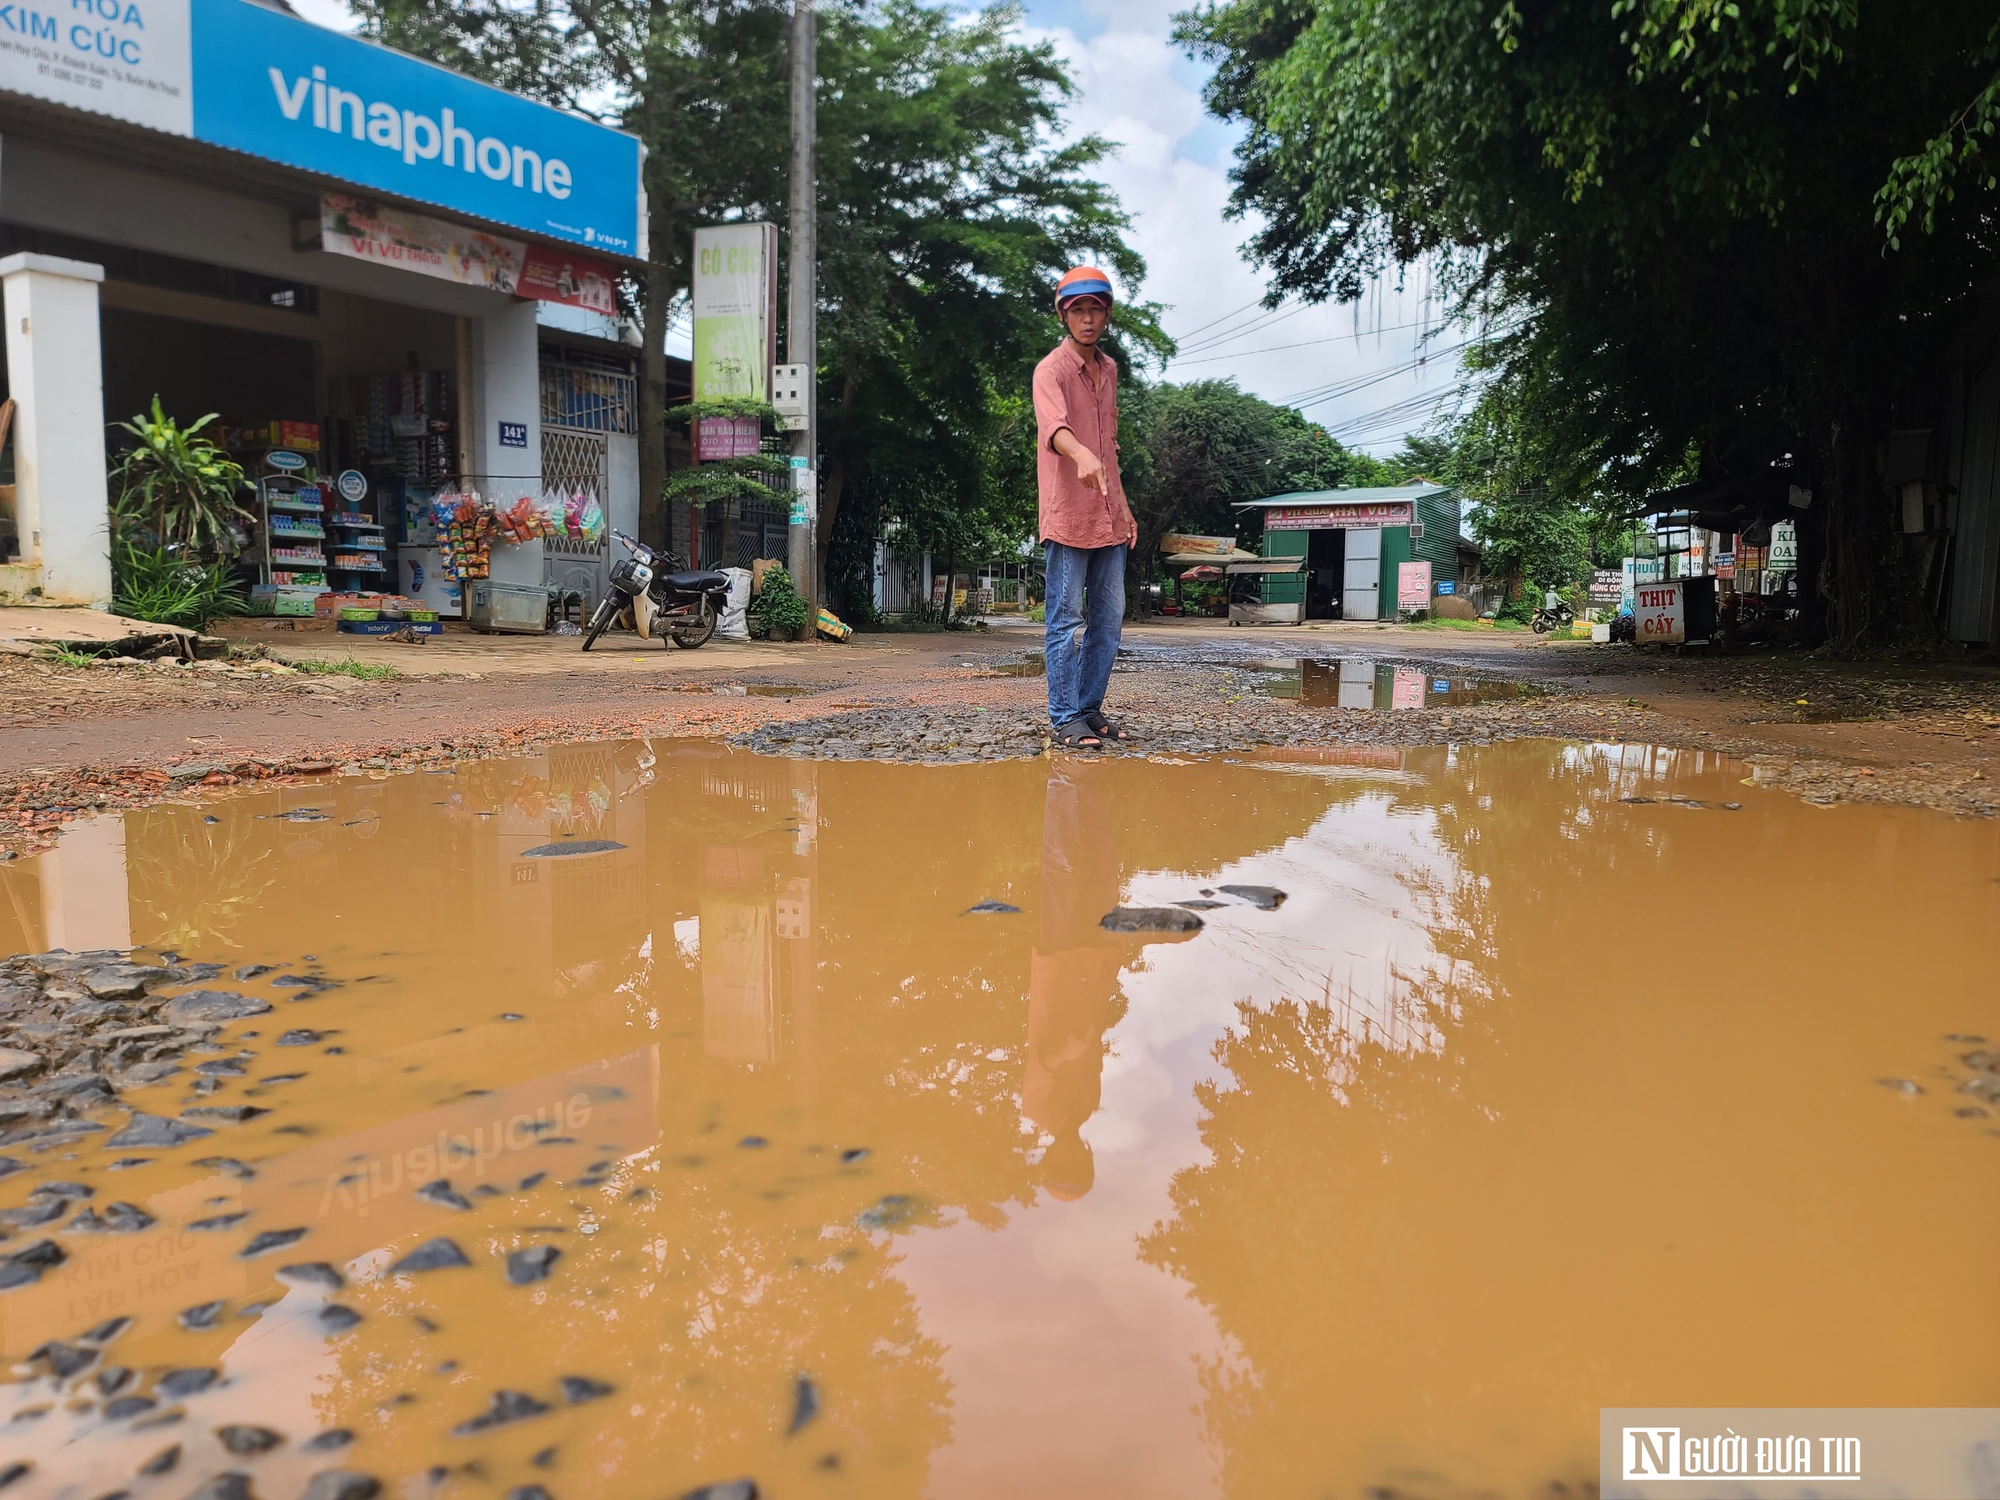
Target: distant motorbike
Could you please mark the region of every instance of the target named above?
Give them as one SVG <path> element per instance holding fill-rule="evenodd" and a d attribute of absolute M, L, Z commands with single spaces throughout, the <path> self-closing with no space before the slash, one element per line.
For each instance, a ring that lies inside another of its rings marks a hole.
<path fill-rule="evenodd" d="M 609 570 L 610 587 L 585 629 L 582 649 L 587 652 L 614 620 L 622 616 L 628 628 L 640 629 L 642 634 L 659 634 L 680 649 L 696 649 L 712 638 L 727 601 L 729 579 L 717 570 L 687 570 L 683 560 L 674 554 L 656 550 L 615 529 L 610 534 L 632 554 L 614 563 Z M 642 623 L 638 612 L 650 608 L 649 620 Z"/>
<path fill-rule="evenodd" d="M 1546 633 L 1559 628 L 1567 628 L 1574 623 L 1575 615 L 1570 606 L 1559 602 L 1553 609 L 1545 607 L 1536 610 L 1531 622 L 1531 627 L 1536 634 Z"/>

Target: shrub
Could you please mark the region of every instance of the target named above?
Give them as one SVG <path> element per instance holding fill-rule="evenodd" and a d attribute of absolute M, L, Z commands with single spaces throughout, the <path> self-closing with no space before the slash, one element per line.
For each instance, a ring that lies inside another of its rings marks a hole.
<path fill-rule="evenodd" d="M 245 613 L 247 600 L 225 564 L 204 564 L 176 554 L 172 547 L 150 547 L 119 539 L 113 548 L 113 606 L 116 613 L 127 618 L 202 630 L 214 618 Z"/>
<path fill-rule="evenodd" d="M 764 626 L 766 633 L 786 636 L 808 624 L 807 602 L 797 591 L 788 570 L 777 565 L 766 572 L 762 589 L 749 608 L 748 614 Z"/>
<path fill-rule="evenodd" d="M 199 432 L 216 417 L 212 413 L 183 428 L 165 415 L 155 394 L 150 417 L 142 414 L 116 426 L 139 440 L 114 465 L 110 474 L 120 485 L 114 508 L 119 532 L 130 538 L 144 537 L 165 547 L 180 546 L 192 555 L 214 557 L 236 551 L 233 524 L 253 518 L 240 499 L 248 487 L 242 468 Z"/>

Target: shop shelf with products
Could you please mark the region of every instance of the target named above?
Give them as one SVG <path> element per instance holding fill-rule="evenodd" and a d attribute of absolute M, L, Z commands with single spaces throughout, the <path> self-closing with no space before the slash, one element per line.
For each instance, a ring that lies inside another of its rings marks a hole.
<path fill-rule="evenodd" d="M 388 573 L 386 557 L 388 549 L 385 527 L 367 514 L 355 511 L 341 511 L 329 522 L 333 533 L 331 570 L 334 574 L 347 576 L 353 581 L 344 586 L 354 587 L 375 575 Z"/>
<path fill-rule="evenodd" d="M 315 475 L 312 456 L 295 448 L 280 448 L 253 441 L 243 445 L 257 454 L 258 536 L 258 582 L 253 591 L 253 608 L 281 597 L 297 603 L 327 589 L 326 559 L 323 547 L 327 534 L 321 519 L 326 496 Z"/>

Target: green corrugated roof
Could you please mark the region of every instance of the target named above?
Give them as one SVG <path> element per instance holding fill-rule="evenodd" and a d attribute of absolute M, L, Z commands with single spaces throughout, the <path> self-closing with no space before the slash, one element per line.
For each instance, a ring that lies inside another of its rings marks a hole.
<path fill-rule="evenodd" d="M 1304 492 L 1293 492 L 1235 504 L 1234 508 L 1293 507 L 1319 505 L 1375 503 L 1410 501 L 1449 493 L 1448 487 L 1425 482 L 1410 485 L 1363 488 L 1349 488 Z"/>

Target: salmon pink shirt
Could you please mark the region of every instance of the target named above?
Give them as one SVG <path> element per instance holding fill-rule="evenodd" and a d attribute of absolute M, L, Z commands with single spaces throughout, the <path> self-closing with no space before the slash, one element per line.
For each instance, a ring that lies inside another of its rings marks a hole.
<path fill-rule="evenodd" d="M 1043 540 L 1089 549 L 1136 543 L 1136 525 L 1126 501 L 1118 466 L 1116 365 L 1104 354 L 1095 361 L 1094 382 L 1079 348 L 1067 337 L 1036 366 L 1032 387 L 1038 434 L 1039 534 Z M 1053 449 L 1054 436 L 1065 427 L 1105 466 L 1109 492 L 1102 495 L 1079 479 L 1075 462 Z"/>

